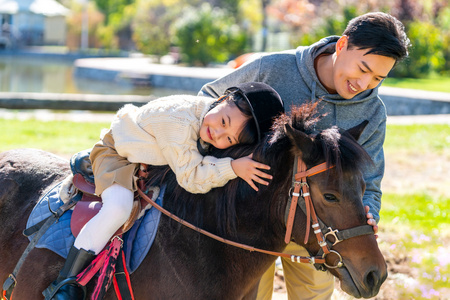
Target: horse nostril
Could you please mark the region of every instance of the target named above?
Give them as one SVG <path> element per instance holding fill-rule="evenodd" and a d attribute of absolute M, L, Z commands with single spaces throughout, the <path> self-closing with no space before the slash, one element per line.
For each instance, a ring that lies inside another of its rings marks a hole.
<path fill-rule="evenodd" d="M 380 281 L 379 279 L 380 279 L 378 272 L 374 271 L 371 271 L 367 273 L 365 280 L 366 286 L 371 287 L 377 287 Z"/>

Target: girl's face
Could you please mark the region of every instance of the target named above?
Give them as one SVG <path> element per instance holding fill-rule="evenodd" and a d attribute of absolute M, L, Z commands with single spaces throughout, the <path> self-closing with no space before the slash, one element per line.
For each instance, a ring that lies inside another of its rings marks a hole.
<path fill-rule="evenodd" d="M 200 128 L 200 137 L 203 141 L 208 143 L 219 149 L 225 149 L 239 143 L 238 138 L 243 127 L 248 118 L 233 104 L 229 104 L 225 101 L 224 101 L 218 105 L 207 113 Z"/>

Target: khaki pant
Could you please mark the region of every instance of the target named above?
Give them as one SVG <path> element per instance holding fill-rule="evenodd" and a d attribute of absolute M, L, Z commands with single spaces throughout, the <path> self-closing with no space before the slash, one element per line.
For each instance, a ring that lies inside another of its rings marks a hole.
<path fill-rule="evenodd" d="M 297 300 L 304 300 L 308 299 L 321 300 L 330 299 L 334 289 L 334 277 L 328 272 L 317 271 L 313 265 L 302 263 L 294 263 L 289 259 L 281 258 L 286 286 L 288 299 Z M 268 300 L 272 299 L 274 275 L 275 271 L 275 262 L 266 272 L 261 279 L 258 290 L 257 299 L 260 300 Z M 306 249 L 296 244 L 291 242 L 287 246 L 284 252 L 301 256 L 309 256 L 309 255 Z"/>
<path fill-rule="evenodd" d="M 94 175 L 96 188 L 95 191 L 96 195 L 100 196 L 105 189 L 116 183 L 133 192 L 137 190 L 137 186 L 136 184 L 137 178 L 135 175 L 139 167 L 139 164 L 129 162 L 126 158 L 120 156 L 114 148 L 114 141 L 110 130 L 108 131 L 99 142 L 97 142 L 91 151 L 90 158 Z"/>

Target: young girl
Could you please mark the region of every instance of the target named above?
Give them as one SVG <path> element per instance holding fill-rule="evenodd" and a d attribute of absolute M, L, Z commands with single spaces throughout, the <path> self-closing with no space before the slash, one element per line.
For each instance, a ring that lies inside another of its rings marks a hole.
<path fill-rule="evenodd" d="M 96 194 L 101 196 L 103 205 L 99 213 L 84 226 L 70 251 L 64 267 L 54 285 L 69 277 L 77 275 L 93 257 L 103 249 L 112 236 L 129 218 L 132 208 L 137 179 L 135 175 L 140 163 L 152 165 L 169 165 L 175 174 L 178 182 L 183 188 L 192 193 L 207 193 L 211 188 L 224 186 L 229 180 L 240 177 L 257 191 L 255 182 L 266 185 L 272 176 L 260 170 L 268 170 L 269 166 L 253 161 L 250 156 L 237 159 L 212 157 L 204 154 L 210 146 L 222 149 L 238 144 L 253 144 L 259 141 L 270 129 L 273 119 L 284 111 L 283 103 L 276 91 L 266 84 L 252 82 L 242 84 L 228 89 L 223 96 L 218 99 L 197 96 L 177 95 L 157 99 L 139 108 L 132 105 L 127 105 L 119 110 L 109 130 L 93 148 L 90 155 L 96 184 Z M 54 299 L 77 299 L 78 289 L 75 284 L 68 284 L 59 289 Z"/>

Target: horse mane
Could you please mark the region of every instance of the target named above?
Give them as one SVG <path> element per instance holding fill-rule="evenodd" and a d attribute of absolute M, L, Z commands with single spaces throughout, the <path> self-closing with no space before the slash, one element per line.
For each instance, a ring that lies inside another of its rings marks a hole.
<path fill-rule="evenodd" d="M 306 134 L 314 141 L 315 145 L 314 150 L 307 153 L 302 153 L 302 158 L 309 167 L 316 165 L 325 161 L 328 166 L 333 166 L 337 173 L 336 179 L 339 180 L 338 186 L 343 187 L 342 182 L 346 174 L 353 174 L 356 172 L 363 172 L 367 166 L 373 165 L 373 161 L 366 151 L 354 138 L 346 129 L 336 127 L 335 125 L 320 131 L 316 129 L 317 125 L 328 113 L 320 114 L 319 109 L 320 102 L 312 102 L 297 106 L 292 107 L 291 119 L 285 117 L 277 120 L 274 125 L 274 129 L 277 134 L 271 139 L 279 139 L 285 135 L 283 128 L 287 122 L 294 128 Z M 339 192 L 343 193 L 343 189 Z"/>
<path fill-rule="evenodd" d="M 324 161 L 329 165 L 334 165 L 341 181 L 342 175 L 361 170 L 364 165 L 371 160 L 365 150 L 346 131 L 335 126 L 317 132 L 316 125 L 325 116 L 318 113 L 318 106 L 319 102 L 292 107 L 290 115 L 284 114 L 275 120 L 271 133 L 257 145 L 237 145 L 224 150 L 213 149 L 210 155 L 220 158 L 225 157 L 237 158 L 253 153 L 253 159 L 271 166 L 270 173 L 274 176 L 269 186 L 259 186 L 259 192 L 255 192 L 247 183 L 239 178 L 230 181 L 223 187 L 215 188 L 205 194 L 192 194 L 186 191 L 177 184 L 175 176 L 168 166 L 160 167 L 150 166 L 150 175 L 147 185 L 160 185 L 164 181 L 167 185 L 166 191 L 171 191 L 164 196 L 164 206 L 180 217 L 187 220 L 202 228 L 216 232 L 222 236 L 231 238 L 236 235 L 237 223 L 237 211 L 241 212 L 239 206 L 249 202 L 255 207 L 266 205 L 273 207 L 268 199 L 259 199 L 259 195 L 270 189 L 269 195 L 279 195 L 274 198 L 286 198 L 291 182 L 293 163 L 285 163 L 293 160 L 295 149 L 285 132 L 284 127 L 288 123 L 294 128 L 310 136 L 315 141 L 316 151 L 304 154 L 303 158 L 308 166 Z M 215 215 L 215 224 L 206 224 L 203 215 Z"/>

